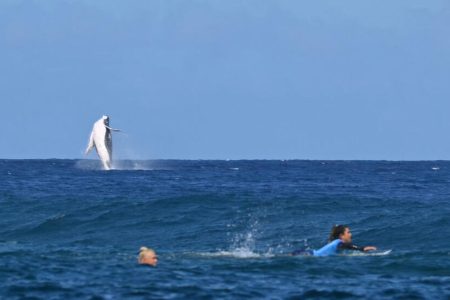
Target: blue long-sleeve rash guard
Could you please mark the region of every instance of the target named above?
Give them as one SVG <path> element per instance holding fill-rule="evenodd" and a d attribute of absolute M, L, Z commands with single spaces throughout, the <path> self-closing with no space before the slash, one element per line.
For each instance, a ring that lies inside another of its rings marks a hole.
<path fill-rule="evenodd" d="M 324 256 L 328 256 L 338 254 L 340 251 L 345 250 L 351 250 L 364 251 L 364 247 L 359 247 L 350 243 L 346 243 L 339 239 L 337 239 L 317 250 L 307 251 L 301 250 L 297 250 L 292 253 L 292 255 L 303 255 Z"/>

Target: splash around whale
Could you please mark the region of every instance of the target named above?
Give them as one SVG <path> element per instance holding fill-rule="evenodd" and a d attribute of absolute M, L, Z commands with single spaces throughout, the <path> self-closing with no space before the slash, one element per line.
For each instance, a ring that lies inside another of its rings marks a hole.
<path fill-rule="evenodd" d="M 104 115 L 102 118 L 95 122 L 90 136 L 88 145 L 84 155 L 88 155 L 91 150 L 95 147 L 95 148 L 105 170 L 110 170 L 112 167 L 112 131 L 121 131 L 118 129 L 114 129 L 109 126 L 109 116 Z"/>

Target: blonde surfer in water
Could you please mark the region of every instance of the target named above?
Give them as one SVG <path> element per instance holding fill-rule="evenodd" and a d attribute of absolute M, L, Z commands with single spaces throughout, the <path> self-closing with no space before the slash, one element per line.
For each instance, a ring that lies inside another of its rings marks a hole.
<path fill-rule="evenodd" d="M 157 265 L 158 261 L 158 257 L 153 249 L 145 247 L 141 247 L 140 250 L 138 258 L 138 263 L 143 265 L 147 265 L 155 267 Z"/>

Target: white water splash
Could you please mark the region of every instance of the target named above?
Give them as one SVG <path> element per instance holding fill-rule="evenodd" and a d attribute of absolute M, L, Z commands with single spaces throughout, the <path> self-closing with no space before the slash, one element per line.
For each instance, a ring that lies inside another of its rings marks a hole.
<path fill-rule="evenodd" d="M 275 255 L 268 253 L 256 253 L 248 249 L 243 248 L 241 249 L 236 249 L 228 251 L 206 252 L 201 253 L 197 253 L 198 255 L 208 257 L 223 257 L 238 258 L 242 259 L 255 258 L 265 258 L 272 257 Z"/>
<path fill-rule="evenodd" d="M 240 258 L 261 258 L 274 257 L 275 255 L 272 251 L 272 247 L 267 250 L 263 250 L 257 249 L 257 238 L 261 235 L 259 222 L 256 216 L 252 214 L 248 214 L 247 217 L 251 220 L 248 220 L 247 228 L 242 233 L 238 233 L 233 236 L 229 250 L 214 252 L 216 253 L 209 253 L 206 255 Z M 229 227 L 234 227 L 234 225 L 229 225 Z"/>
<path fill-rule="evenodd" d="M 155 170 L 152 161 L 138 160 L 116 160 L 112 162 L 112 166 L 111 170 L 120 170 L 124 171 L 128 170 L 133 171 L 148 171 Z M 75 164 L 75 168 L 86 170 L 104 170 L 103 166 L 99 160 L 92 160 L 78 160 Z"/>

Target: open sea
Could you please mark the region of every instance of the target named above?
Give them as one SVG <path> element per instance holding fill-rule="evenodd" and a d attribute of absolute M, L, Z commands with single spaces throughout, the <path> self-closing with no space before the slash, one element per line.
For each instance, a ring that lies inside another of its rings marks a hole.
<path fill-rule="evenodd" d="M 197 160 L 118 161 L 113 171 L 102 171 L 97 160 L 0 160 L 0 299 L 450 299 L 450 161 L 428 161 L 424 162 L 261 160 L 223 161 Z M 292 257 L 287 254 L 298 248 L 318 248 L 325 244 L 332 225 L 342 223 L 351 226 L 355 245 L 376 245 L 380 251 L 393 250 L 388 255 L 363 255 L 359 253 L 328 257 Z M 160 258 L 156 268 L 137 265 L 137 253 L 141 246 L 154 247 Z"/>

